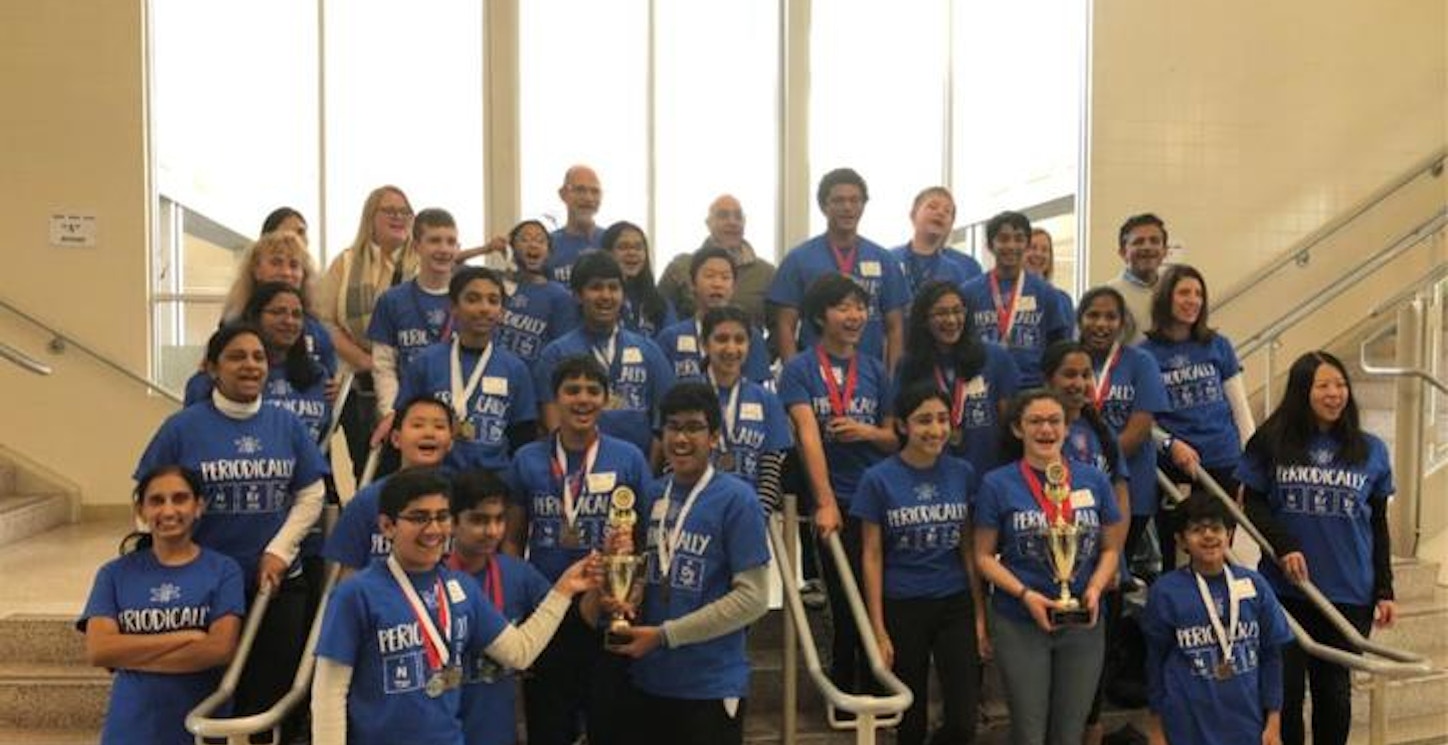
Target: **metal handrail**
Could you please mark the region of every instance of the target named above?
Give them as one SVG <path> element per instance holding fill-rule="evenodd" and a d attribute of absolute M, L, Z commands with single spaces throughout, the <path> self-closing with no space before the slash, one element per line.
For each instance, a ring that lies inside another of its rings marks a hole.
<path fill-rule="evenodd" d="M 116 372 L 147 388 L 153 392 L 178 404 L 182 404 L 183 400 L 173 392 L 150 380 L 130 370 L 61 330 L 23 310 L 4 299 L 0 299 L 0 306 L 49 333 L 52 337 L 49 347 L 52 352 L 61 353 L 69 347 L 74 347 Z"/>
<path fill-rule="evenodd" d="M 1339 277 L 1305 303 L 1299 305 L 1237 345 L 1238 358 L 1245 358 L 1273 341 L 1299 322 L 1315 313 L 1347 290 L 1397 257 L 1448 226 L 1448 206 L 1437 210 L 1431 217 Z"/>
<path fill-rule="evenodd" d="M 1417 162 L 1412 168 L 1382 187 L 1345 213 L 1332 220 L 1302 239 L 1254 274 L 1252 278 L 1219 294 L 1212 306 L 1212 312 L 1217 313 L 1231 301 L 1245 294 L 1281 270 L 1291 265 L 1303 265 L 1309 260 L 1312 250 L 1345 227 L 1426 173 L 1436 178 L 1443 172 L 1445 159 L 1448 155 L 1448 148 L 1440 147 L 1427 157 Z"/>
<path fill-rule="evenodd" d="M 52 374 L 52 369 L 48 366 L 9 344 L 0 341 L 0 356 L 20 367 L 35 374 L 45 376 Z"/>
<path fill-rule="evenodd" d="M 1294 623 L 1294 633 L 1309 654 L 1361 671 L 1391 677 L 1423 674 L 1431 671 L 1428 658 L 1419 654 L 1394 648 L 1364 637 L 1333 605 L 1309 579 L 1293 582 L 1307 599 L 1355 649 L 1385 658 L 1390 661 L 1376 660 L 1329 648 L 1323 648 Z M 1272 546 L 1239 506 L 1205 470 L 1198 468 L 1194 479 L 1225 506 L 1236 522 L 1259 546 L 1263 556 L 1280 565 L 1280 559 Z M 1180 503 L 1184 498 L 1164 472 L 1158 469 L 1157 478 L 1165 493 L 1176 503 Z M 1313 653 L 1313 646 L 1321 648 L 1322 654 Z"/>
<path fill-rule="evenodd" d="M 1401 304 L 1411 299 L 1424 289 L 1448 278 L 1448 262 L 1438 266 L 1423 277 L 1394 295 L 1376 305 L 1369 313 L 1369 317 L 1375 317 L 1395 308 Z"/>
<path fill-rule="evenodd" d="M 858 627 L 862 645 L 874 678 L 891 692 L 886 696 L 844 693 L 824 673 L 796 582 L 793 559 L 784 536 L 785 524 L 795 525 L 794 495 L 786 495 L 784 509 L 772 516 L 769 522 L 770 539 L 775 553 L 775 563 L 784 591 L 786 609 L 793 621 L 798 639 L 785 638 L 785 645 L 797 643 L 804 656 L 807 671 L 827 703 L 829 726 L 840 730 L 855 729 L 859 745 L 871 745 L 876 741 L 876 728 L 896 725 L 913 702 L 913 693 L 883 663 L 874 634 L 838 534 L 831 534 L 826 541 L 827 547 L 840 572 L 845 597 Z M 854 721 L 837 719 L 836 709 L 854 713 Z M 786 741 L 792 738 L 793 732 L 785 732 Z"/>
<path fill-rule="evenodd" d="M 1370 363 L 1368 347 L 1397 328 L 1396 324 L 1391 324 L 1377 330 L 1364 339 L 1360 344 L 1360 364 L 1363 370 L 1368 374 L 1398 377 L 1412 377 L 1417 378 L 1434 387 L 1444 394 L 1448 394 L 1448 384 L 1421 368 L 1381 366 Z"/>

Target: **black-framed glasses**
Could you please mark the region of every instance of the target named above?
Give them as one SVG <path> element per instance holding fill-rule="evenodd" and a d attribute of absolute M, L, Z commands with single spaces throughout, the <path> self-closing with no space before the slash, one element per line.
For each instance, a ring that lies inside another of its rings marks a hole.
<path fill-rule="evenodd" d="M 409 523 L 419 528 L 425 528 L 434 522 L 441 527 L 451 526 L 454 517 L 450 511 L 440 511 L 435 513 L 421 512 L 411 512 L 398 515 L 398 520 Z"/>

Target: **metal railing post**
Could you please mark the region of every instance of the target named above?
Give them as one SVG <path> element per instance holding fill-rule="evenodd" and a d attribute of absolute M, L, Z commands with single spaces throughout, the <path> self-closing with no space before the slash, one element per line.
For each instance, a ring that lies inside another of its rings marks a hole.
<path fill-rule="evenodd" d="M 1423 382 L 1415 377 L 1400 377 L 1395 384 L 1395 422 L 1394 473 L 1398 476 L 1394 521 L 1396 545 L 1405 546 L 1407 556 L 1416 556 L 1419 540 L 1418 514 L 1421 495 L 1423 451 Z M 1423 302 L 1416 298 L 1400 308 L 1397 314 L 1397 345 L 1396 360 L 1398 367 L 1408 369 L 1422 368 L 1423 339 L 1422 328 Z"/>
<path fill-rule="evenodd" d="M 798 650 L 796 636 L 795 619 L 788 610 L 782 612 L 783 629 L 782 650 L 782 679 L 781 740 L 782 745 L 795 745 L 796 741 L 798 710 Z M 799 520 L 797 511 L 798 497 L 794 494 L 784 494 L 782 507 L 784 518 L 784 546 L 788 559 L 788 566 L 793 567 L 798 561 Z M 781 573 L 781 582 L 791 582 L 794 578 L 791 571 L 790 576 Z"/>
<path fill-rule="evenodd" d="M 1373 673 L 1369 690 L 1370 723 L 1369 740 L 1370 745 L 1388 745 L 1387 709 L 1388 681 L 1386 676 Z"/>

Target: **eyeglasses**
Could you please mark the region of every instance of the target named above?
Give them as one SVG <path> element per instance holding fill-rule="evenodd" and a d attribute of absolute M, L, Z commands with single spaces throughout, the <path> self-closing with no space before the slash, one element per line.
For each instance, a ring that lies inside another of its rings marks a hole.
<path fill-rule="evenodd" d="M 1022 424 L 1029 427 L 1040 427 L 1044 426 L 1059 427 L 1064 426 L 1065 422 L 1064 417 L 1052 416 L 1045 417 L 1027 417 L 1022 419 Z"/>
<path fill-rule="evenodd" d="M 398 520 L 406 522 L 424 529 L 434 522 L 441 527 L 451 526 L 454 516 L 448 511 L 441 511 L 436 513 L 418 512 L 411 512 L 398 515 Z"/>
<path fill-rule="evenodd" d="M 706 422 L 690 421 L 681 423 L 675 422 L 666 422 L 663 428 L 666 433 L 675 434 L 680 433 L 688 435 L 697 435 L 708 431 L 709 428 Z"/>
<path fill-rule="evenodd" d="M 263 314 L 271 317 L 280 318 L 302 319 L 304 315 L 303 311 L 299 309 L 277 308 L 267 308 L 262 311 Z"/>
<path fill-rule="evenodd" d="M 963 306 L 945 309 L 932 311 L 928 315 L 931 320 L 943 321 L 958 318 L 964 318 L 966 315 L 966 310 Z"/>
<path fill-rule="evenodd" d="M 390 218 L 398 218 L 407 219 L 413 217 L 413 213 L 411 209 L 404 207 L 384 207 L 378 209 L 377 213 Z"/>

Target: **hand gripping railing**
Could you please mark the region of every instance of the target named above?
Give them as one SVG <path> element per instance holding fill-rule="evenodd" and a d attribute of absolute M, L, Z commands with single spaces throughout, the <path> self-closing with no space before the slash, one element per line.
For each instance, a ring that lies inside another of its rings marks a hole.
<path fill-rule="evenodd" d="M 1359 633 L 1309 579 L 1293 583 L 1354 649 L 1386 658 L 1381 661 L 1318 643 L 1288 612 L 1285 616 L 1295 639 L 1304 652 L 1314 657 L 1370 675 L 1369 703 L 1370 745 L 1386 745 L 1388 741 L 1387 724 L 1387 683 L 1390 678 L 1421 675 L 1432 671 L 1429 662 L 1424 656 L 1390 647 L 1371 640 Z M 1236 502 L 1228 496 L 1218 483 L 1202 469 L 1198 469 L 1195 480 L 1224 505 L 1237 523 L 1259 546 L 1264 557 L 1281 564 L 1273 548 Z M 1157 470 L 1158 483 L 1174 504 L 1179 504 L 1185 498 L 1164 472 Z M 1229 557 L 1236 560 L 1229 550 Z"/>
<path fill-rule="evenodd" d="M 876 742 L 877 728 L 895 726 L 913 701 L 913 693 L 883 663 L 873 631 L 838 534 L 832 534 L 826 542 L 844 585 L 844 594 L 858 628 L 861 640 L 873 677 L 891 692 L 886 696 L 845 693 L 835 686 L 823 670 L 795 579 L 793 541 L 787 541 L 785 536 L 797 536 L 798 526 L 795 495 L 785 494 L 781 511 L 770 518 L 769 528 L 776 566 L 783 587 L 787 614 L 786 632 L 783 643 L 787 652 L 795 643 L 803 650 L 807 671 L 827 703 L 829 725 L 836 730 L 856 729 L 858 745 L 872 745 Z M 794 742 L 793 677 L 796 673 L 793 655 L 786 653 L 784 670 L 786 697 L 784 711 L 785 727 L 781 741 L 787 745 Z M 841 720 L 836 715 L 837 709 L 853 713 L 855 720 Z M 794 627 L 795 635 L 788 633 Z"/>

